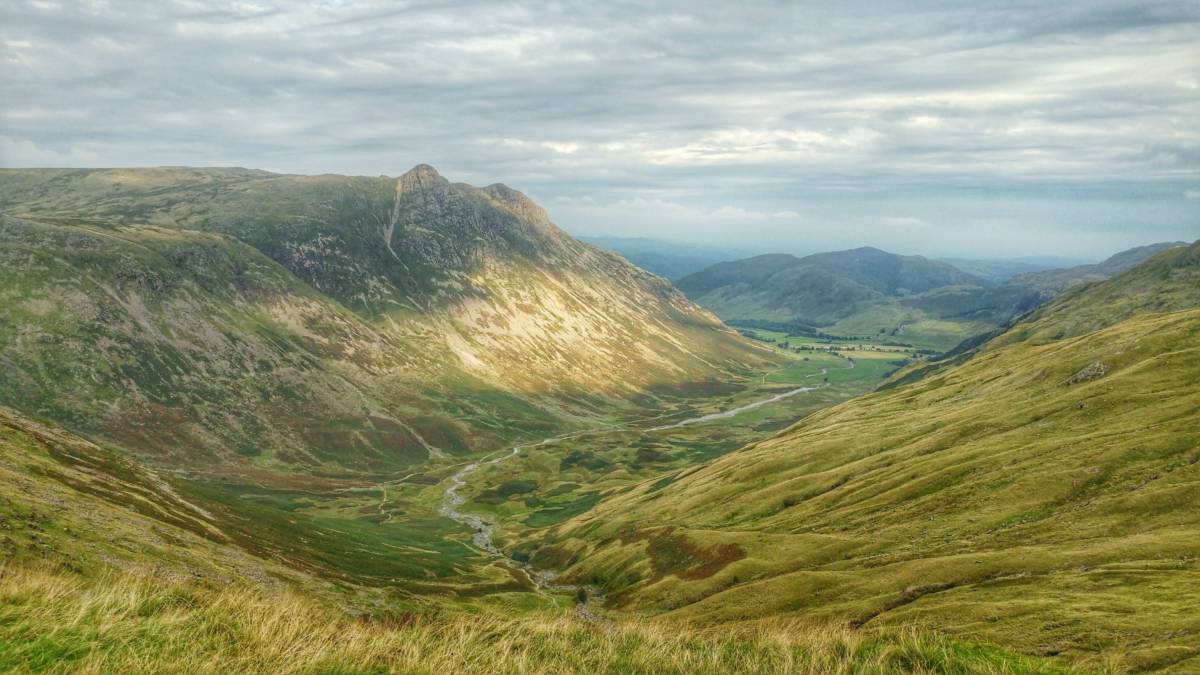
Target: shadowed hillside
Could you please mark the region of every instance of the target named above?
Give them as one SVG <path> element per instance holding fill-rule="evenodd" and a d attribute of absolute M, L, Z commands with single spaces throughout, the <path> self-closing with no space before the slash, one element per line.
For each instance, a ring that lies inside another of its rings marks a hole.
<path fill-rule="evenodd" d="M 527 197 L 500 184 L 479 188 L 451 183 L 423 164 L 401 177 L 287 176 L 237 169 L 8 170 L 0 172 L 0 330 L 0 402 L 180 466 L 238 471 L 248 466 L 275 471 L 300 466 L 327 472 L 392 470 L 440 453 L 462 454 L 569 428 L 653 387 L 664 396 L 683 395 L 693 383 L 735 376 L 771 361 L 771 354 L 742 340 L 663 281 L 606 252 L 570 239 Z"/>

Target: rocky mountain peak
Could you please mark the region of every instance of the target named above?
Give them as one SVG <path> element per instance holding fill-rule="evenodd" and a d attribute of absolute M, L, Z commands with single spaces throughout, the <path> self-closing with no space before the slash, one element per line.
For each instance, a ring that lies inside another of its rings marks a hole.
<path fill-rule="evenodd" d="M 400 177 L 398 181 L 397 189 L 398 193 L 419 191 L 435 187 L 449 185 L 448 181 L 439 174 L 435 168 L 427 164 L 418 164 Z"/>
<path fill-rule="evenodd" d="M 551 225 L 547 212 L 526 195 L 503 184 L 497 183 L 481 189 L 487 195 L 523 220 L 537 225 L 546 226 Z"/>

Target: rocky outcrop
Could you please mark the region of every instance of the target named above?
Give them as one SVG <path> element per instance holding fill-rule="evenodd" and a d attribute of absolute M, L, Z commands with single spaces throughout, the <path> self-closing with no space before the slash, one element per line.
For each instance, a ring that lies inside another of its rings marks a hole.
<path fill-rule="evenodd" d="M 1105 376 L 1108 371 L 1108 367 L 1103 363 L 1099 362 L 1095 362 L 1071 376 L 1066 382 L 1067 385 L 1073 385 L 1096 380 Z"/>

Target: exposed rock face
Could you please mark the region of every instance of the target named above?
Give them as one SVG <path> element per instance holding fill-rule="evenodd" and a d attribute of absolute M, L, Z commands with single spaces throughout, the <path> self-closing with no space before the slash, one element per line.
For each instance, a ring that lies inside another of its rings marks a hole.
<path fill-rule="evenodd" d="M 520 192 L 512 189 L 505 185 L 496 183 L 483 188 L 484 192 L 493 198 L 524 221 L 545 228 L 549 229 L 551 225 L 548 215 L 541 207 Z"/>
<path fill-rule="evenodd" d="M 405 263 L 426 270 L 425 275 L 453 276 L 454 272 L 470 272 L 492 257 L 517 256 L 532 260 L 554 261 L 579 252 L 581 246 L 552 224 L 543 210 L 522 194 L 499 184 L 480 189 L 465 184 L 449 182 L 428 165 L 419 165 L 398 179 L 389 243 Z"/>
<path fill-rule="evenodd" d="M 1066 384 L 1073 385 L 1091 381 L 1099 379 L 1107 374 L 1109 368 L 1103 363 L 1099 362 L 1095 362 L 1076 373 L 1067 380 Z"/>

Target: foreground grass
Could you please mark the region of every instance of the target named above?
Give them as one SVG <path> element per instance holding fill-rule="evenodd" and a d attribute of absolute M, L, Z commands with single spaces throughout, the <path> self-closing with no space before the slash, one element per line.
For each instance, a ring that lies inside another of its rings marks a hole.
<path fill-rule="evenodd" d="M 0 670 L 7 672 L 261 672 L 284 673 L 335 672 L 456 672 L 491 673 L 596 672 L 708 673 L 741 672 L 842 673 L 924 672 L 979 673 L 1049 672 L 1047 663 L 909 630 L 859 631 L 833 626 L 816 627 L 795 622 L 770 621 L 717 632 L 690 631 L 677 626 L 635 622 L 604 626 L 586 624 L 570 613 L 506 617 L 487 615 L 351 617 L 289 591 L 265 592 L 257 588 L 198 589 L 128 574 L 111 574 L 90 580 L 57 571 L 12 567 L 0 569 Z"/>

